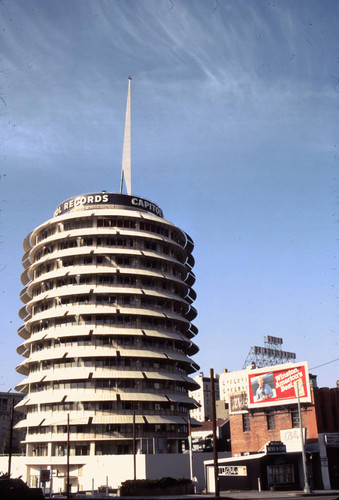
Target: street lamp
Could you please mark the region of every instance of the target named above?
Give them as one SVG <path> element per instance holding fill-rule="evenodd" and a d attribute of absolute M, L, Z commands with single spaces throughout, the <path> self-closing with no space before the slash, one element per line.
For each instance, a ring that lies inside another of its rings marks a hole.
<path fill-rule="evenodd" d="M 300 403 L 300 395 L 299 393 L 300 389 L 300 385 L 297 380 L 294 385 L 296 394 L 297 394 L 298 406 L 299 426 L 300 430 L 301 442 L 302 455 L 303 469 L 304 483 L 304 487 L 303 492 L 309 494 L 310 492 L 310 487 L 308 482 L 307 471 L 307 466 L 305 448 L 304 438 L 303 434 L 302 425 L 301 408 Z"/>

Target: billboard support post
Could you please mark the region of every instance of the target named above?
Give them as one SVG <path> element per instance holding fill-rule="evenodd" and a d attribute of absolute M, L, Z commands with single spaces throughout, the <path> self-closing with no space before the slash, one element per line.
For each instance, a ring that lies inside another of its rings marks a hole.
<path fill-rule="evenodd" d="M 302 458 L 303 466 L 304 485 L 303 492 L 309 494 L 310 492 L 310 487 L 308 482 L 307 471 L 306 455 L 305 450 L 305 446 L 303 432 L 302 426 L 301 409 L 300 403 L 299 388 L 298 384 L 296 382 L 295 386 L 298 402 L 298 409 L 299 423 L 301 439 Z"/>

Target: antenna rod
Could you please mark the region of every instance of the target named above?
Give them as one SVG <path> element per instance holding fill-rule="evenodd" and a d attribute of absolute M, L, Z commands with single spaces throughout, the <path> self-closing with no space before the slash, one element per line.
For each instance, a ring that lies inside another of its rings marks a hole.
<path fill-rule="evenodd" d="M 130 75 L 128 78 L 128 90 L 126 112 L 125 123 L 124 140 L 123 147 L 122 166 L 121 177 L 120 190 L 120 194 L 122 193 L 123 179 L 125 179 L 126 190 L 128 195 L 131 195 L 131 105 L 130 101 L 131 87 L 131 82 L 132 78 Z"/>

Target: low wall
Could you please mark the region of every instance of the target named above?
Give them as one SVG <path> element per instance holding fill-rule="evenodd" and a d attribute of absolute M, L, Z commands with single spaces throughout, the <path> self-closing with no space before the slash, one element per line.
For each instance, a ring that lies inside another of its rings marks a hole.
<path fill-rule="evenodd" d="M 194 484 L 188 479 L 182 481 L 171 478 L 162 479 L 153 481 L 148 479 L 146 480 L 128 481 L 122 484 L 120 491 L 120 497 L 139 496 L 168 496 L 166 495 L 176 496 L 192 494 L 194 493 Z"/>
<path fill-rule="evenodd" d="M 116 489 L 125 481 L 134 477 L 133 465 L 133 455 L 104 455 L 100 456 L 70 456 L 70 472 L 72 493 L 79 490 L 86 491 L 96 490 L 101 486 L 106 485 L 106 480 L 110 487 Z M 13 456 L 11 469 L 13 477 L 20 477 L 31 486 L 38 486 L 40 469 L 51 469 L 53 473 L 52 488 L 53 493 L 65 491 L 66 473 L 66 457 L 35 457 Z M 169 454 L 145 455 L 137 454 L 136 459 L 136 479 L 159 479 L 163 477 L 190 478 L 189 454 Z M 198 479 L 198 492 L 205 488 L 204 468 L 203 461 L 213 459 L 213 453 L 193 453 L 193 475 Z M 0 471 L 7 472 L 8 468 L 8 456 L 0 456 Z M 224 458 L 230 454 L 224 453 L 218 453 L 219 458 Z M 50 484 L 49 481 L 46 485 L 46 491 L 49 491 Z"/>

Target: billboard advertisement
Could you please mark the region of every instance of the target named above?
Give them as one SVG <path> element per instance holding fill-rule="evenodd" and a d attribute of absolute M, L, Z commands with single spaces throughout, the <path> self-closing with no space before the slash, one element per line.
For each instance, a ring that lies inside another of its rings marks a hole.
<path fill-rule="evenodd" d="M 300 363 L 289 363 L 251 370 L 248 375 L 248 408 L 255 408 L 286 404 L 297 403 L 299 393 L 300 402 L 311 402 L 311 397 L 307 361 Z"/>

